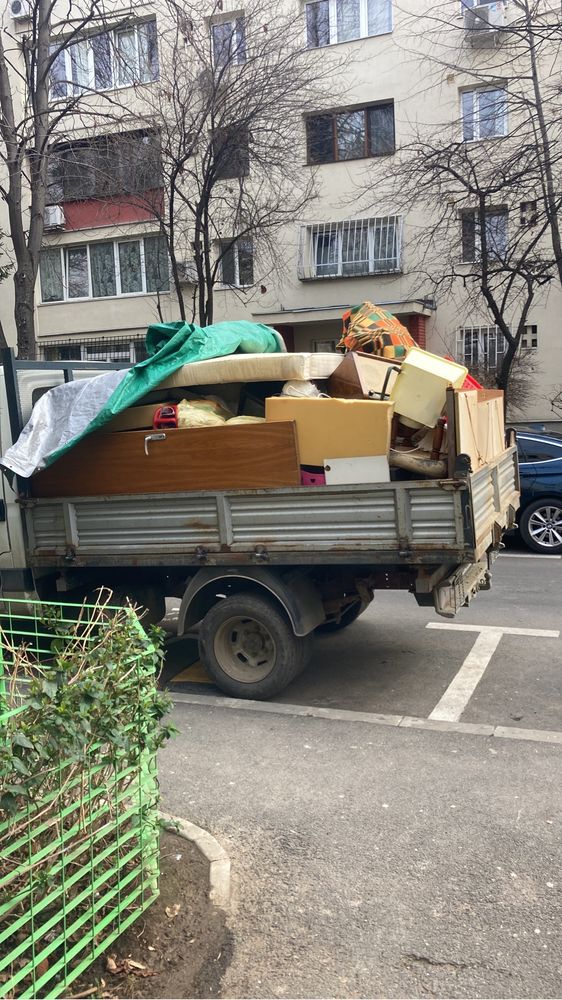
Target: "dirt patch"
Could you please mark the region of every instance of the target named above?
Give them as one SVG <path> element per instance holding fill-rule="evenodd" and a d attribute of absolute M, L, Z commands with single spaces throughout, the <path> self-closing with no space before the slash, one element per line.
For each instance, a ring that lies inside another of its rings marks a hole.
<path fill-rule="evenodd" d="M 208 901 L 208 863 L 192 845 L 175 834 L 161 832 L 161 866 L 160 897 L 108 950 L 81 979 L 69 988 L 74 998 L 99 983 L 101 988 L 90 996 L 126 999 L 131 998 L 157 998 L 163 1000 L 170 998 L 211 998 L 219 995 L 220 982 L 231 957 L 232 944 L 224 913 Z M 138 974 L 128 971 L 132 966 Z M 146 975 L 147 970 L 155 975 Z"/>

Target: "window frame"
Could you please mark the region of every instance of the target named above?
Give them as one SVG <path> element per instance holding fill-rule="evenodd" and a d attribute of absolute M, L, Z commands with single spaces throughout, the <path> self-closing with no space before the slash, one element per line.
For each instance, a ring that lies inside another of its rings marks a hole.
<path fill-rule="evenodd" d="M 537 351 L 539 347 L 538 342 L 539 337 L 538 330 L 538 324 L 526 324 L 521 339 L 520 346 L 520 350 L 531 351 Z"/>
<path fill-rule="evenodd" d="M 131 175 L 131 162 L 135 171 L 142 162 L 144 146 L 150 145 L 149 157 L 157 156 L 152 165 L 156 168 L 152 177 L 145 176 L 142 180 L 156 182 L 135 185 L 126 191 L 126 197 L 134 197 L 150 190 L 161 190 L 163 186 L 162 169 L 161 136 L 157 133 L 146 130 L 133 130 L 60 143 L 52 147 L 47 170 L 47 204 L 65 204 L 75 202 L 104 201 L 108 198 L 125 197 L 124 173 Z M 88 175 L 91 181 L 88 187 L 83 185 L 81 190 L 71 189 L 76 183 L 76 176 L 80 177 L 81 184 Z M 115 187 L 110 180 L 110 176 L 116 179 Z M 103 190 L 96 190 L 100 184 Z"/>
<path fill-rule="evenodd" d="M 504 138 L 508 136 L 508 118 L 507 95 L 507 87 L 502 84 L 493 85 L 463 89 L 460 93 L 461 140 L 466 143 L 486 141 L 490 139 Z M 480 123 L 481 119 L 479 95 L 497 92 L 503 93 L 505 103 L 502 117 L 503 131 L 485 136 L 480 136 Z M 473 134 L 471 138 L 465 137 L 465 124 L 464 101 L 470 95 L 472 99 L 472 107 L 470 120 Z"/>
<path fill-rule="evenodd" d="M 490 6 L 495 4 L 498 0 L 460 0 L 460 16 L 462 16 L 467 9 L 471 9 L 477 6 Z"/>
<path fill-rule="evenodd" d="M 248 284 L 240 284 L 240 277 L 239 248 L 239 243 L 245 243 L 249 244 L 251 248 L 252 270 L 254 269 L 255 256 L 253 240 L 248 237 L 240 237 L 235 240 L 223 240 L 219 241 L 220 261 L 219 259 L 220 275 L 219 287 L 223 289 L 242 289 L 252 288 L 256 283 L 254 273 L 252 282 Z M 235 283 L 224 282 L 223 270 L 225 255 L 232 251 L 233 256 Z M 222 249 L 226 246 L 226 250 Z"/>
<path fill-rule="evenodd" d="M 307 49 L 323 48 L 328 45 L 341 44 L 371 37 L 378 37 L 394 32 L 394 19 L 393 0 L 386 0 L 389 14 L 389 28 L 381 32 L 370 33 L 368 29 L 368 0 L 358 0 L 359 6 L 359 33 L 356 38 L 342 39 L 337 38 L 337 0 L 305 0 L 304 8 L 305 20 L 305 40 Z M 329 41 L 321 45 L 310 45 L 307 24 L 307 10 L 313 3 L 328 2 L 329 30 Z"/>
<path fill-rule="evenodd" d="M 212 58 L 213 68 L 223 68 L 229 65 L 241 65 L 246 62 L 246 29 L 244 12 L 230 12 L 223 16 L 211 17 L 209 26 L 211 41 Z M 231 41 L 228 59 L 223 63 L 219 62 L 216 51 L 216 45 L 214 35 L 214 29 L 231 24 L 230 37 Z M 235 48 L 233 54 L 232 43 L 235 38 Z"/>
<path fill-rule="evenodd" d="M 307 156 L 307 165 L 314 166 L 321 166 L 339 162 L 352 162 L 356 160 L 377 158 L 394 155 L 396 151 L 396 138 L 394 100 L 377 102 L 359 107 L 344 108 L 333 111 L 325 111 L 307 115 L 305 121 Z M 341 116 L 362 112 L 363 118 L 363 151 L 362 155 L 343 158 L 339 157 L 337 118 Z M 371 153 L 372 130 L 370 122 L 370 112 L 378 108 L 392 108 L 393 148 L 387 152 L 379 153 Z M 332 159 L 319 161 L 312 159 L 311 152 L 313 146 L 309 124 L 321 118 L 331 118 Z"/>
<path fill-rule="evenodd" d="M 61 262 L 63 298 L 44 300 L 41 278 L 41 261 L 39 267 L 39 283 L 40 305 L 58 305 L 65 303 L 111 300 L 118 298 L 133 297 L 144 295 L 153 295 L 170 294 L 170 281 L 167 289 L 149 291 L 147 287 L 146 256 L 144 241 L 160 234 L 150 233 L 140 237 L 125 237 L 108 240 L 93 240 L 88 243 L 72 244 L 63 244 L 59 246 L 44 246 L 43 250 L 59 250 Z M 111 245 L 113 249 L 113 260 L 116 291 L 114 295 L 94 296 L 91 263 L 91 246 L 101 244 Z M 131 292 L 122 292 L 121 267 L 119 253 L 119 246 L 126 243 L 140 243 L 139 251 L 142 290 Z M 89 294 L 85 296 L 69 296 L 68 291 L 69 285 L 67 259 L 67 254 L 71 249 L 86 249 L 88 273 L 88 284 Z"/>
<path fill-rule="evenodd" d="M 77 39 L 59 53 L 58 58 L 63 58 L 66 76 L 56 82 L 65 88 L 65 93 L 54 95 L 52 77 L 49 81 L 49 104 L 62 100 L 68 100 L 83 94 L 108 92 L 127 89 L 139 85 L 145 85 L 155 82 L 159 79 L 159 59 L 157 25 L 157 18 L 153 17 L 121 28 L 112 28 L 98 34 L 90 34 Z M 158 58 L 157 73 L 155 79 L 141 80 L 139 32 L 150 23 L 154 23 Z M 130 83 L 118 83 L 119 70 L 118 35 L 134 30 L 135 61 L 135 72 L 139 76 Z M 104 87 L 96 87 L 95 56 L 92 41 L 101 35 L 106 35 L 110 38 L 111 84 Z M 89 83 L 86 87 L 74 82 L 72 59 L 74 45 L 87 44 L 87 56 Z M 51 50 L 57 47 L 57 43 L 51 42 Z"/>
<path fill-rule="evenodd" d="M 479 226 L 478 209 L 463 209 L 460 213 L 461 237 L 461 263 L 468 265 L 480 263 L 482 258 L 482 250 L 481 235 Z M 509 244 L 509 211 L 507 207 L 501 206 L 491 207 L 485 211 L 485 226 L 491 218 L 505 218 L 505 246 L 501 253 L 495 252 L 492 247 L 488 246 L 488 260 L 500 262 L 507 251 Z M 465 256 L 465 236 L 464 227 L 468 220 L 472 222 L 471 240 L 474 246 L 474 252 L 471 257 Z"/>

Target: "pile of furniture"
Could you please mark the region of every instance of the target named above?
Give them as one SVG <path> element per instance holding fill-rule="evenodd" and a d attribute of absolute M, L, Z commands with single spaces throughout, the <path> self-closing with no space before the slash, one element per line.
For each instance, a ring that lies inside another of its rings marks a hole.
<path fill-rule="evenodd" d="M 206 491 L 292 487 L 314 488 L 345 483 L 389 482 L 392 478 L 451 477 L 452 463 L 460 451 L 467 455 L 474 470 L 504 450 L 502 393 L 462 389 L 468 371 L 462 366 L 412 346 L 401 361 L 353 351 L 347 354 L 238 354 L 184 365 L 150 394 L 112 420 L 103 430 L 89 435 L 49 467 L 32 476 L 32 495 L 46 497 Z"/>

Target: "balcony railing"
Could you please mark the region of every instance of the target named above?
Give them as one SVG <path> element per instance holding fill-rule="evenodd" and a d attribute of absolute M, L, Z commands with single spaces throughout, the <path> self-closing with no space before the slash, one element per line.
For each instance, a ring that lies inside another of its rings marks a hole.
<path fill-rule="evenodd" d="M 402 232 L 402 216 L 390 216 L 366 218 L 336 222 L 314 223 L 299 227 L 298 278 L 306 280 L 361 276 L 401 272 Z"/>

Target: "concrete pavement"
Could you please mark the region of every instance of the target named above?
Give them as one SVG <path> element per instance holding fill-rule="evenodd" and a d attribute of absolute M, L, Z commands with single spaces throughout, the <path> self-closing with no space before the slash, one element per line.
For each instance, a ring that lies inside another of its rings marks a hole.
<path fill-rule="evenodd" d="M 209 829 L 225 846 L 232 861 L 234 957 L 222 984 L 222 997 L 562 997 L 561 827 L 562 799 L 561 598 L 562 560 L 531 559 L 516 551 L 496 563 L 493 593 L 482 595 L 445 630 L 432 627 L 441 621 L 406 594 L 380 593 L 369 611 L 347 631 L 318 640 L 311 666 L 270 704 L 222 705 L 213 686 L 186 683 L 173 686 L 197 703 L 177 703 L 174 716 L 181 735 L 162 751 L 160 772 L 164 807 Z M 450 725 L 453 732 L 410 728 L 404 716 L 421 716 L 423 725 Z M 491 641 L 480 641 L 480 626 L 492 627 Z M 440 711 L 461 721 L 434 723 Z M 506 627 L 520 633 L 495 634 Z"/>
<path fill-rule="evenodd" d="M 209 828 L 230 853 L 234 886 L 234 958 L 223 983 L 222 997 L 560 997 L 562 990 L 562 964 L 560 872 L 560 746 L 421 731 L 179 704 L 173 716 L 182 734 L 162 752 L 161 777 L 164 807 Z"/>

